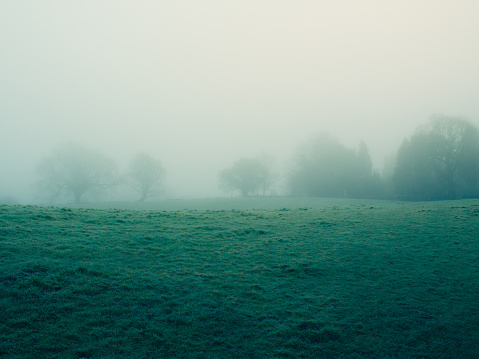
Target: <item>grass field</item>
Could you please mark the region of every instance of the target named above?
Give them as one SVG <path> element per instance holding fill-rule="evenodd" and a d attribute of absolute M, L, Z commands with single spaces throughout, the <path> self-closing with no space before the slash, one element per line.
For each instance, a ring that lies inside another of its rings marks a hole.
<path fill-rule="evenodd" d="M 265 209 L 191 210 L 143 210 L 0 206 L 0 358 L 479 358 L 479 200 L 426 203 L 407 203 L 330 200 L 325 206 L 302 202 L 302 208 L 277 205 Z"/>

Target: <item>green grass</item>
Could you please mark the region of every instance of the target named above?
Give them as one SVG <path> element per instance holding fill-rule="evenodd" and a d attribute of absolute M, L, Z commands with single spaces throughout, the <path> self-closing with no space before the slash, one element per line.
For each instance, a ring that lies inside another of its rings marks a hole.
<path fill-rule="evenodd" d="M 479 200 L 434 203 L 340 202 L 321 208 L 296 208 L 210 211 L 141 211 L 0 206 L 0 358 L 478 358 L 479 349 Z"/>

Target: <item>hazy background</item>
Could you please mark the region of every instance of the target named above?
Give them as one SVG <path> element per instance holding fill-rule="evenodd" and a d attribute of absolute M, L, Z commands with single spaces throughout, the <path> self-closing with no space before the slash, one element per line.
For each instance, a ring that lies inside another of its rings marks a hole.
<path fill-rule="evenodd" d="M 357 146 L 362 138 L 368 145 L 376 168 L 381 169 L 385 157 L 397 149 L 403 138 L 434 114 L 462 116 L 476 123 L 479 118 L 479 2 L 475 0 L 329 1 L 244 0 L 238 1 L 85 0 L 81 1 L 47 0 L 40 1 L 1 0 L 0 8 L 0 196 L 11 195 L 23 201 L 30 200 L 35 164 L 55 146 L 62 141 L 75 141 L 114 157 L 122 167 L 137 152 L 144 151 L 161 159 L 168 172 L 166 183 L 166 197 L 205 197 L 218 195 L 217 173 L 240 157 L 268 152 L 276 156 L 278 163 L 286 163 L 297 144 L 315 133 L 325 131 L 335 134 L 347 146 Z"/>

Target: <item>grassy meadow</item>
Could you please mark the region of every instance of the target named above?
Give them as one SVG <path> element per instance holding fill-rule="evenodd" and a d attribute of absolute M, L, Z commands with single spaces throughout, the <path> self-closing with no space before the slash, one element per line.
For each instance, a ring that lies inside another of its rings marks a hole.
<path fill-rule="evenodd" d="M 104 209 L 21 206 L 0 206 L 0 358 L 364 358 L 479 358 L 479 200 L 417 203 L 336 200 L 286 203 L 277 198 L 262 206 L 225 202 L 216 208 L 207 205 L 178 203 L 167 208 L 151 203 Z"/>

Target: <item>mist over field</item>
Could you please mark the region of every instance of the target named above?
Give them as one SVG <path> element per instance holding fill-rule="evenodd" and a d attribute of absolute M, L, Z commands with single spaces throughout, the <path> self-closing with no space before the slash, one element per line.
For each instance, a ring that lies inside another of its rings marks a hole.
<path fill-rule="evenodd" d="M 0 357 L 17 358 L 186 358 L 476 358 L 479 351 L 478 271 L 479 191 L 479 2 L 475 0 L 437 1 L 257 0 L 230 1 L 80 0 L 1 0 L 0 5 L 0 327 Z"/>
<path fill-rule="evenodd" d="M 162 198 L 214 197 L 226 195 L 219 186 L 218 173 L 241 158 L 270 154 L 277 173 L 285 173 L 298 146 L 316 134 L 331 133 L 344 145 L 356 149 L 363 140 L 368 147 L 374 167 L 382 172 L 386 160 L 417 127 L 436 114 L 465 118 L 476 125 L 479 118 L 477 87 L 479 80 L 479 3 L 475 1 L 404 1 L 393 3 L 371 0 L 354 3 L 347 1 L 201 1 L 162 2 L 143 0 L 133 2 L 108 0 L 73 2 L 50 0 L 40 2 L 5 0 L 0 6 L 0 199 L 9 197 L 23 203 L 35 202 L 36 166 L 60 144 L 73 142 L 100 152 L 115 160 L 122 172 L 137 153 L 146 153 L 159 159 L 166 171 Z M 285 194 L 284 185 L 279 181 L 274 193 Z"/>

